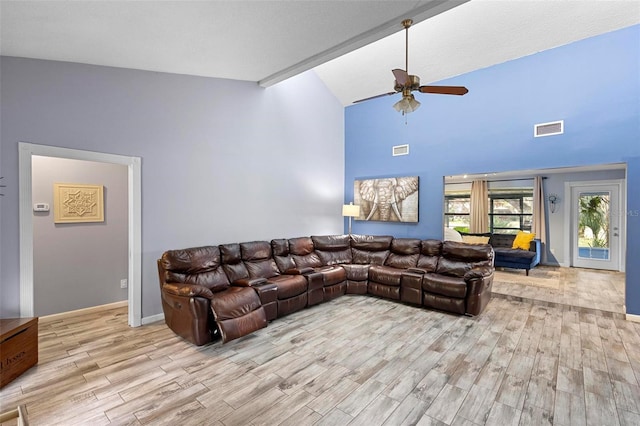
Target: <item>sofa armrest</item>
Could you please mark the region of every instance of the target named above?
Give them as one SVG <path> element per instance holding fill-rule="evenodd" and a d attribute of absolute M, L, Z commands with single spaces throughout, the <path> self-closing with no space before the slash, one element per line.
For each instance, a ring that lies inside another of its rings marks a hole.
<path fill-rule="evenodd" d="M 468 282 L 467 299 L 469 299 L 473 297 L 477 297 L 483 295 L 488 289 L 492 288 L 493 276 L 486 277 L 479 279 L 474 279 Z"/>
<path fill-rule="evenodd" d="M 481 295 L 489 288 L 490 288 L 493 281 L 494 271 L 494 267 L 485 266 L 473 268 L 464 275 L 464 280 L 467 284 L 468 288 L 467 293 L 467 297 L 471 297 Z"/>
<path fill-rule="evenodd" d="M 532 266 L 534 266 L 540 263 L 541 257 L 541 240 L 539 239 L 533 239 L 530 244 L 530 248 L 529 251 L 537 252 L 536 253 L 536 254 L 534 262 Z"/>
<path fill-rule="evenodd" d="M 242 287 L 251 287 L 261 285 L 267 282 L 267 278 L 242 278 L 244 279 L 239 279 L 234 281 L 232 284 L 233 286 Z"/>
<path fill-rule="evenodd" d="M 200 297 L 189 293 L 186 289 L 190 287 L 202 287 L 206 289 L 206 287 L 181 284 L 168 284 L 163 288 L 161 297 L 165 323 L 176 334 L 198 346 L 203 345 L 212 341 L 218 333 L 218 331 L 213 320 L 211 308 L 211 300 L 215 297 Z M 184 291 L 184 295 L 174 294 L 179 292 Z"/>
<path fill-rule="evenodd" d="M 189 297 L 203 297 L 209 299 L 213 297 L 213 292 L 208 288 L 201 285 L 194 284 L 178 283 L 168 283 L 163 285 L 162 290 L 164 292 L 178 296 Z"/>
<path fill-rule="evenodd" d="M 466 306 L 465 313 L 473 316 L 478 315 L 484 310 L 491 298 L 494 268 L 485 266 L 472 269 L 465 274 L 465 281 L 467 285 L 467 293 L 465 299 Z"/>
<path fill-rule="evenodd" d="M 422 268 L 411 267 L 406 269 L 406 273 L 407 272 L 413 273 L 425 275 L 428 271 L 427 270 Z"/>
<path fill-rule="evenodd" d="M 304 275 L 309 273 L 314 272 L 314 269 L 310 267 L 299 268 L 291 268 L 286 270 L 285 273 L 287 275 Z"/>
<path fill-rule="evenodd" d="M 491 276 L 494 272 L 494 268 L 489 266 L 480 266 L 472 269 L 466 272 L 464 276 L 464 280 L 467 281 L 471 280 L 475 278 L 483 278 Z"/>

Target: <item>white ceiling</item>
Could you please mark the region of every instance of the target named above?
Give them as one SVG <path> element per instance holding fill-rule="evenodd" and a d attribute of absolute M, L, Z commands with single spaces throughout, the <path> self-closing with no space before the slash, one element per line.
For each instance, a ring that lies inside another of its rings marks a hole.
<path fill-rule="evenodd" d="M 421 76 L 422 85 L 620 28 L 640 23 L 640 2 L 636 0 L 619 1 L 501 0 L 446 1 L 442 0 L 384 1 L 353 0 L 347 1 L 115 1 L 12 1 L 2 0 L 0 4 L 0 55 L 66 61 L 165 72 L 252 81 L 268 86 L 314 67 L 320 77 L 344 106 L 356 100 L 392 90 L 391 68 L 404 68 L 404 33 L 399 21 L 408 17 L 419 23 L 410 29 L 410 72 Z"/>

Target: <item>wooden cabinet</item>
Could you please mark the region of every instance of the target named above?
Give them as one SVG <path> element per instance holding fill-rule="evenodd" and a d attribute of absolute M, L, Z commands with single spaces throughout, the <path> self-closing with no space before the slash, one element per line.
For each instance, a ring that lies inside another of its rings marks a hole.
<path fill-rule="evenodd" d="M 15 318 L 13 319 L 0 319 L 0 388 L 12 381 L 20 375 L 38 362 L 38 318 Z"/>

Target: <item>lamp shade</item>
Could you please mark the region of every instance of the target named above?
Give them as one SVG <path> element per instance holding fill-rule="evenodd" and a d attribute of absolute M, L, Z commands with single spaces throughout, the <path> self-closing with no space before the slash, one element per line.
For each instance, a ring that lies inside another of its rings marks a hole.
<path fill-rule="evenodd" d="M 360 214 L 360 206 L 358 205 L 349 204 L 347 205 L 343 205 L 342 211 L 342 215 L 346 217 L 358 217 Z"/>

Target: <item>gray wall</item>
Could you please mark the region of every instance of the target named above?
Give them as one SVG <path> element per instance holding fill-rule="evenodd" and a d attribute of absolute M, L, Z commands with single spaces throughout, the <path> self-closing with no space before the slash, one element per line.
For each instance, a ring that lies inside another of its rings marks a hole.
<path fill-rule="evenodd" d="M 33 203 L 49 203 L 50 212 L 33 212 L 34 312 L 36 316 L 41 316 L 126 300 L 128 294 L 126 289 L 120 289 L 120 280 L 128 277 L 128 190 L 127 185 L 128 171 L 126 166 L 113 164 L 38 156 L 32 156 L 32 185 Z M 69 183 L 103 185 L 104 197 L 104 222 L 89 223 L 59 224 L 54 223 L 53 183 Z"/>
<path fill-rule="evenodd" d="M 51 61 L 0 57 L 1 154 L 1 168 L 9 187 L 3 200 L 0 229 L 2 255 L 0 316 L 11 316 L 19 313 L 18 142 L 142 157 L 142 315 L 146 317 L 162 313 L 155 261 L 164 250 L 209 244 L 343 232 L 343 219 L 340 214 L 344 196 L 344 109 L 313 72 L 304 73 L 268 89 L 246 82 L 169 74 Z"/>

